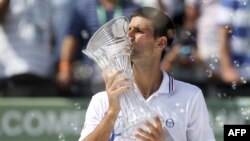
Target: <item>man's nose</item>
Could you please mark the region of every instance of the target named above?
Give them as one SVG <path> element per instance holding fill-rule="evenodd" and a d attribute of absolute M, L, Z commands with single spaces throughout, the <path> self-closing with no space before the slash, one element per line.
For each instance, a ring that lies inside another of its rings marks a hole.
<path fill-rule="evenodd" d="M 131 41 L 134 39 L 134 30 L 132 29 L 131 28 L 128 32 L 128 37 L 130 37 Z"/>

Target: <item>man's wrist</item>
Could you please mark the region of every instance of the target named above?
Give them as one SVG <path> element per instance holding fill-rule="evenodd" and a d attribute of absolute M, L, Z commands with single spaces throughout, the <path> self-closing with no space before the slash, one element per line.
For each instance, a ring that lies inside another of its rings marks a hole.
<path fill-rule="evenodd" d="M 62 72 L 70 72 L 72 69 L 72 64 L 70 62 L 66 61 L 61 61 L 59 64 L 59 71 Z"/>

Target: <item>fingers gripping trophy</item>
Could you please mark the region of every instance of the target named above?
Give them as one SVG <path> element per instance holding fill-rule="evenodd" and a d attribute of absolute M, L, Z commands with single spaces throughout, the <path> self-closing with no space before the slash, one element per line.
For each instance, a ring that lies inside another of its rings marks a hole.
<path fill-rule="evenodd" d="M 130 54 L 130 43 L 131 45 L 130 39 L 127 35 L 129 21 L 126 17 L 120 16 L 122 17 L 115 18 L 111 20 L 98 29 L 95 33 L 91 38 L 86 49 L 82 52 L 92 59 L 99 65 L 101 69 L 106 71 L 110 74 L 115 71 L 119 70 L 123 70 L 123 74 L 119 75 L 120 78 L 129 78 L 129 82 L 124 83 L 121 85 L 126 85 L 132 88 L 120 95 L 120 100 L 121 112 L 124 118 L 123 118 L 121 130 L 121 140 L 126 141 L 126 140 L 131 141 L 136 141 L 134 135 L 137 129 L 141 128 L 145 130 L 150 130 L 144 125 L 144 121 L 147 120 L 154 124 L 153 116 L 156 115 L 146 104 L 144 99 L 140 93 L 134 81 L 131 67 Z"/>

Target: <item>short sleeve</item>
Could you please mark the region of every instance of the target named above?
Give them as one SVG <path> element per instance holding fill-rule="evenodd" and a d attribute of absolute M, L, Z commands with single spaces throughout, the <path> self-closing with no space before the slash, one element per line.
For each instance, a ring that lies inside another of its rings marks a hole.
<path fill-rule="evenodd" d="M 213 130 L 210 124 L 209 116 L 206 104 L 202 93 L 200 89 L 196 96 L 194 97 L 191 105 L 190 106 L 189 117 L 188 115 L 189 120 L 187 130 L 187 137 L 188 141 L 215 141 Z"/>
<path fill-rule="evenodd" d="M 79 139 L 79 141 L 81 141 L 93 131 L 100 122 L 102 119 L 105 113 L 107 107 L 107 103 L 105 97 L 100 97 L 99 95 L 101 94 L 95 94 L 97 95 L 93 96 L 91 100 L 87 110 L 86 113 L 85 119 L 84 126 L 82 130 L 81 135 Z"/>
<path fill-rule="evenodd" d="M 81 15 L 77 9 L 73 9 L 73 10 L 70 21 L 69 20 L 69 25 L 67 29 L 66 34 L 74 37 L 80 40 L 81 40 L 82 36 L 81 38 L 81 31 L 86 28 L 85 26 L 85 22 L 83 21 L 84 17 L 82 17 L 82 13 Z"/>
<path fill-rule="evenodd" d="M 234 16 L 235 9 L 237 4 L 235 0 L 222 0 L 220 4 L 218 19 L 218 24 L 224 26 L 224 25 L 228 25 L 228 26 L 232 25 L 232 21 Z"/>

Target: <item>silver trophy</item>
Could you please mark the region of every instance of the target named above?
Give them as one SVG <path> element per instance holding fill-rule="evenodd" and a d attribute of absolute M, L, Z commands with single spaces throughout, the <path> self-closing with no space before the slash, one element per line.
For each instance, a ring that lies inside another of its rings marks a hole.
<path fill-rule="evenodd" d="M 146 104 L 144 99 L 140 93 L 135 83 L 131 67 L 130 52 L 131 52 L 130 47 L 130 43 L 131 45 L 130 39 L 127 35 L 128 27 L 129 22 L 127 18 L 122 16 L 111 20 L 98 29 L 95 33 L 91 38 L 86 49 L 82 52 L 95 61 L 99 65 L 102 70 L 108 71 L 109 74 L 117 70 L 123 70 L 124 72 L 119 76 L 120 78 L 125 77 L 131 80 L 121 85 L 126 85 L 131 87 L 131 89 L 120 96 L 120 101 L 122 117 L 124 117 L 122 120 L 122 124 L 120 124 L 120 131 L 121 135 L 118 140 L 127 141 L 125 140 L 132 141 L 136 141 L 134 134 L 138 131 L 136 131 L 139 127 L 144 129 L 149 130 L 144 124 L 144 121 L 147 120 L 154 124 L 153 115 L 156 115 Z"/>

